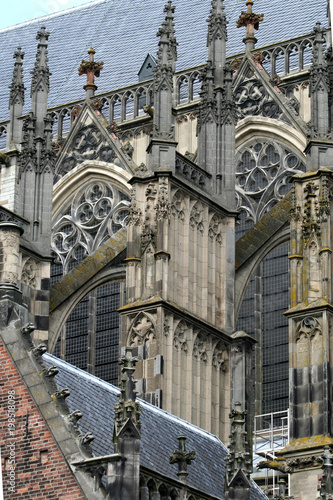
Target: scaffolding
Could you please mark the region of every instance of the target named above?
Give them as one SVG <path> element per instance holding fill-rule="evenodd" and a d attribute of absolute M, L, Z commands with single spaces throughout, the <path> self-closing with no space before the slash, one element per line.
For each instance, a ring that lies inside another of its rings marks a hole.
<path fill-rule="evenodd" d="M 274 412 L 255 416 L 254 423 L 253 449 L 254 453 L 253 468 L 253 479 L 259 482 L 259 478 L 263 479 L 263 472 L 260 473 L 256 472 L 258 463 L 264 458 L 266 460 L 274 460 L 278 451 L 284 448 L 289 443 L 289 410 Z M 278 484 L 280 473 L 274 470 L 265 469 L 264 486 L 265 493 L 271 498 L 277 498 L 279 493 L 279 488 Z M 289 475 L 288 477 L 288 491 L 289 489 Z"/>

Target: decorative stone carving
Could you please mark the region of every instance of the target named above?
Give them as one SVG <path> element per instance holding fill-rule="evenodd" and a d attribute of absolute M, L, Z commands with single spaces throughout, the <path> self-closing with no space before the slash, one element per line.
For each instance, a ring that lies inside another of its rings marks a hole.
<path fill-rule="evenodd" d="M 177 350 L 186 352 L 187 353 L 188 349 L 187 336 L 188 328 L 185 322 L 181 321 L 178 325 L 174 333 L 173 345 Z"/>
<path fill-rule="evenodd" d="M 295 339 L 296 343 L 303 335 L 303 337 L 311 340 L 317 333 L 321 335 L 322 335 L 322 329 L 319 320 L 314 317 L 306 317 L 299 323 L 296 329 L 295 335 Z"/>
<path fill-rule="evenodd" d="M 312 235 L 317 235 L 315 236 L 320 237 L 320 216 L 318 198 L 318 194 L 319 186 L 312 181 L 309 181 L 304 189 L 305 197 L 304 213 L 303 214 L 302 229 L 303 237 L 306 247 L 309 242 Z"/>
<path fill-rule="evenodd" d="M 156 248 L 156 237 L 151 228 L 147 225 L 146 225 L 143 230 L 141 236 L 141 252 L 142 254 L 146 252 L 149 253 L 154 253 Z"/>
<path fill-rule="evenodd" d="M 215 369 L 225 371 L 227 367 L 228 355 L 228 351 L 226 345 L 221 340 L 215 347 L 213 352 L 212 363 L 212 364 Z"/>
<path fill-rule="evenodd" d="M 51 246 L 56 256 L 56 261 L 62 264 L 65 274 L 68 270 L 69 263 L 77 260 L 77 251 L 82 247 L 84 256 L 89 255 L 107 241 L 109 237 L 114 234 L 125 225 L 125 220 L 129 213 L 129 203 L 127 195 L 126 195 L 110 184 L 99 181 L 88 185 L 83 192 L 78 192 L 74 197 L 70 206 L 67 210 L 55 223 L 52 231 L 51 242 Z"/>
<path fill-rule="evenodd" d="M 115 162 L 116 156 L 115 150 L 104 140 L 101 132 L 96 125 L 82 126 L 74 137 L 72 143 L 71 153 L 66 156 L 62 161 L 57 171 L 57 176 L 63 176 L 74 168 L 79 163 L 81 163 L 86 160 L 96 160 L 111 163 Z"/>
<path fill-rule="evenodd" d="M 185 199 L 184 192 L 180 190 L 177 190 L 173 195 L 170 209 L 171 213 L 174 217 L 178 217 L 182 222 L 185 218 L 185 212 L 184 214 L 185 206 Z"/>
<path fill-rule="evenodd" d="M 320 489 L 320 498 L 325 499 L 333 498 L 333 476 L 332 472 L 333 460 L 333 456 L 330 452 L 330 447 L 325 445 L 323 455 L 320 457 L 322 464 L 323 473 L 322 474 Z"/>
<path fill-rule="evenodd" d="M 216 241 L 220 246 L 222 243 L 222 218 L 219 214 L 215 213 L 211 218 L 209 225 L 208 234 L 209 237 L 211 241 Z"/>
<path fill-rule="evenodd" d="M 254 224 L 259 221 L 289 190 L 288 182 L 290 177 L 305 171 L 305 166 L 300 158 L 281 144 L 275 141 L 262 141 L 246 147 L 240 152 L 236 172 L 236 189 L 237 209 L 246 213 L 247 220 L 252 220 Z"/>
<path fill-rule="evenodd" d="M 45 27 L 42 27 L 37 33 L 37 40 L 39 40 L 37 54 L 35 64 L 32 72 L 31 95 L 38 91 L 49 91 L 49 79 L 50 73 L 48 65 L 48 58 L 47 43 L 50 33 L 45 31 Z"/>
<path fill-rule="evenodd" d="M 35 129 L 36 119 L 32 111 L 23 119 L 22 130 L 22 142 L 21 155 L 19 156 L 20 172 L 20 176 L 25 171 L 35 171 L 37 168 L 37 151 L 35 137 Z"/>
<path fill-rule="evenodd" d="M 261 65 L 261 64 L 264 60 L 265 58 L 263 54 L 261 54 L 263 53 L 259 51 L 254 54 L 253 53 L 252 60 L 255 62 Z"/>
<path fill-rule="evenodd" d="M 165 177 L 161 177 L 159 180 L 159 189 L 157 202 L 155 207 L 156 213 L 156 220 L 168 219 L 169 218 L 170 210 L 170 205 L 168 201 L 168 185 Z"/>
<path fill-rule="evenodd" d="M 142 222 L 142 213 L 140 209 L 138 208 L 136 198 L 136 190 L 134 186 L 131 190 L 131 203 L 126 221 L 126 225 L 131 225 L 136 226 L 141 224 Z"/>
<path fill-rule="evenodd" d="M 314 467 L 318 467 L 321 461 L 319 456 L 311 455 L 311 456 L 299 458 L 290 459 L 286 460 L 286 470 L 289 472 L 293 472 L 294 470 L 305 469 Z"/>
<path fill-rule="evenodd" d="M 232 61 L 231 65 L 232 69 L 234 69 L 236 71 L 240 68 L 242 61 L 242 59 L 236 58 Z"/>
<path fill-rule="evenodd" d="M 93 109 L 97 111 L 101 111 L 104 105 L 101 99 L 97 98 L 93 99 L 95 100 L 92 100 L 91 104 L 90 104 L 92 108 Z"/>
<path fill-rule="evenodd" d="M 322 460 L 320 456 L 312 455 L 306 457 L 298 458 L 293 458 L 285 460 L 277 461 L 277 460 L 265 462 L 261 462 L 257 465 L 258 469 L 270 468 L 271 469 L 278 470 L 284 473 L 291 473 L 298 470 L 307 469 L 318 468 Z"/>
<path fill-rule="evenodd" d="M 175 450 L 169 458 L 170 464 L 178 463 L 178 470 L 177 475 L 180 481 L 185 482 L 188 475 L 187 470 L 187 465 L 191 464 L 191 462 L 195 459 L 196 453 L 195 451 L 186 451 L 185 443 L 186 437 L 182 435 L 177 438 L 179 441 L 179 448 Z"/>
<path fill-rule="evenodd" d="M 202 361 L 206 363 L 207 361 L 207 357 L 206 344 L 207 342 L 206 335 L 200 332 L 201 333 L 198 333 L 196 338 L 194 342 L 193 350 L 193 354 L 194 358 L 195 358 Z"/>
<path fill-rule="evenodd" d="M 82 106 L 77 104 L 77 105 L 74 106 L 71 111 L 71 115 L 73 118 L 74 120 L 77 117 L 80 112 L 82 108 Z"/>
<path fill-rule="evenodd" d="M 20 103 L 24 104 L 24 92 L 25 88 L 23 82 L 22 73 L 23 75 L 23 61 L 25 53 L 21 51 L 21 47 L 18 47 L 14 54 L 15 62 L 12 82 L 10 86 L 10 101 L 9 99 L 10 105 Z"/>
<path fill-rule="evenodd" d="M 204 231 L 203 217 L 204 213 L 204 208 L 203 204 L 200 201 L 196 202 L 191 211 L 190 216 L 190 226 L 194 231 L 195 229 L 201 233 L 205 232 Z"/>
<path fill-rule="evenodd" d="M 163 332 L 166 337 L 168 337 L 170 333 L 170 327 L 168 318 L 164 318 Z"/>
<path fill-rule="evenodd" d="M 0 207 L 0 222 L 10 222 L 14 223 L 18 226 L 22 228 L 24 225 L 24 224 L 21 218 L 15 214 L 14 214 L 3 207 Z"/>
<path fill-rule="evenodd" d="M 206 185 L 210 177 L 199 167 L 188 158 L 177 155 L 176 160 L 176 172 L 185 178 L 192 181 L 192 182 L 200 187 L 202 187 Z"/>
<path fill-rule="evenodd" d="M 155 339 L 155 328 L 153 320 L 151 317 L 144 313 L 139 313 L 133 322 L 130 330 L 129 339 L 129 344 L 132 348 L 132 346 L 137 346 L 145 344 L 151 342 Z"/>
<path fill-rule="evenodd" d="M 23 266 L 21 279 L 22 283 L 29 286 L 33 288 L 36 288 L 37 283 L 36 279 L 37 265 L 35 260 L 31 258 L 28 258 Z"/>
<path fill-rule="evenodd" d="M 241 119 L 247 116 L 262 116 L 277 119 L 281 119 L 286 121 L 284 114 L 277 101 L 273 99 L 261 81 L 254 76 L 245 80 L 238 85 L 234 92 L 237 109 L 238 118 Z"/>
<path fill-rule="evenodd" d="M 131 160 L 133 155 L 134 149 L 130 142 L 128 141 L 122 146 L 122 150 L 127 154 Z"/>

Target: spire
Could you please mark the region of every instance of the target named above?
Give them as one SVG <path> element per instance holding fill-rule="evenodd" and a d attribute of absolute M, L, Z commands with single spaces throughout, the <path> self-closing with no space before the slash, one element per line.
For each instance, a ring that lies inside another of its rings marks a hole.
<path fill-rule="evenodd" d="M 226 46 L 227 34 L 223 0 L 212 0 L 212 5 L 208 22 L 208 34 L 207 38 L 208 54 L 208 61 L 201 74 L 201 86 L 199 112 L 197 129 L 198 143 L 198 164 L 212 175 L 212 180 L 216 195 L 218 195 L 222 204 L 230 208 L 234 206 L 235 191 L 234 184 L 234 162 L 236 113 L 232 89 L 232 77 L 233 73 L 230 66 L 226 64 Z"/>
<path fill-rule="evenodd" d="M 223 70 L 225 63 L 226 57 L 227 23 L 224 8 L 224 4 L 223 0 L 212 0 L 212 5 L 209 17 L 207 20 L 208 24 L 208 34 L 207 38 L 208 56 L 208 61 L 210 61 L 214 67 L 214 81 L 215 85 L 222 85 L 223 81 Z"/>
<path fill-rule="evenodd" d="M 49 88 L 49 81 L 50 73 L 48 65 L 47 48 L 47 42 L 49 37 L 49 33 L 45 31 L 45 27 L 42 27 L 37 33 L 36 39 L 39 40 L 36 57 L 35 65 L 33 71 L 31 72 L 32 76 L 31 90 L 32 106 L 32 111 L 36 119 L 36 132 L 37 136 L 41 135 L 44 124 L 43 125 L 43 120 L 47 113 L 47 103 Z"/>
<path fill-rule="evenodd" d="M 140 439 L 141 435 L 141 423 L 139 419 L 141 411 L 138 402 L 136 402 L 136 396 L 134 376 L 135 366 L 139 358 L 132 357 L 132 348 L 127 347 L 125 354 L 120 360 L 118 364 L 122 365 L 121 372 L 121 377 L 119 401 L 115 408 L 115 419 L 113 440 L 115 447 L 115 452 L 121 452 L 120 448 L 119 441 L 124 435 L 126 430 L 130 429 L 131 437 Z"/>
<path fill-rule="evenodd" d="M 47 53 L 47 43 L 49 34 L 43 26 L 37 34 L 38 45 L 35 65 L 32 73 L 31 96 L 32 100 L 30 113 L 24 118 L 22 126 L 23 131 L 21 152 L 19 158 L 20 171 L 19 184 L 19 190 L 20 214 L 31 222 L 25 234 L 26 238 L 32 242 L 37 250 L 43 255 L 50 255 L 50 247 L 51 214 L 52 200 L 52 182 L 54 166 L 54 152 L 52 146 L 52 131 L 53 119 L 47 111 L 47 103 L 49 88 L 49 71 Z"/>
<path fill-rule="evenodd" d="M 233 493 L 234 487 L 237 486 L 238 493 L 241 486 L 243 490 L 242 496 L 237 496 L 243 500 L 248 500 L 250 497 L 250 482 L 251 464 L 250 455 L 247 450 L 248 448 L 248 444 L 246 440 L 246 431 L 244 431 L 245 419 L 246 412 L 241 410 L 241 404 L 237 401 L 235 404 L 235 409 L 231 412 L 230 417 L 231 421 L 230 452 L 226 460 L 226 477 L 225 481 L 226 493 L 226 500 L 234 498 Z"/>
<path fill-rule="evenodd" d="M 255 48 L 255 43 L 256 45 L 257 40 L 254 35 L 254 31 L 259 29 L 259 23 L 263 21 L 264 14 L 254 14 L 252 10 L 253 2 L 252 0 L 247 0 L 246 3 L 247 7 L 247 11 L 242 11 L 240 16 L 237 22 L 237 28 L 246 27 L 246 35 L 243 41 L 246 46 L 246 50 L 249 51 Z"/>
<path fill-rule="evenodd" d="M 22 114 L 24 102 L 24 94 L 25 88 L 23 82 L 23 64 L 24 52 L 21 51 L 21 47 L 18 47 L 13 56 L 15 60 L 12 82 L 10 86 L 10 96 L 9 101 L 10 119 L 7 131 L 7 149 L 11 149 L 13 144 L 19 144 L 21 140 L 21 124 L 18 119 Z"/>
<path fill-rule="evenodd" d="M 149 154 L 149 169 L 155 171 L 159 169 L 166 169 L 172 171 L 175 167 L 175 147 L 176 149 L 174 126 L 174 120 L 172 112 L 174 84 L 174 76 L 177 57 L 177 44 L 175 36 L 174 23 L 174 14 L 175 8 L 170 0 L 163 9 L 166 15 L 161 27 L 156 34 L 159 38 L 156 67 L 154 69 L 154 101 L 153 132 L 151 140 L 147 150 Z"/>
<path fill-rule="evenodd" d="M 164 8 L 164 13 L 166 14 L 165 21 L 165 26 L 168 33 L 169 41 L 169 61 L 172 66 L 173 72 L 175 71 L 175 66 L 177 59 L 177 43 L 175 35 L 174 22 L 174 18 L 175 6 L 172 5 L 172 1 L 170 0 L 167 3 Z"/>
<path fill-rule="evenodd" d="M 172 105 L 173 79 L 177 57 L 177 45 L 173 21 L 175 8 L 172 4 L 171 0 L 163 8 L 166 15 L 165 20 L 157 33 L 159 40 L 159 47 L 157 55 L 157 63 L 154 72 L 154 137 L 165 139 L 174 139 L 174 131 L 172 115 Z"/>
<path fill-rule="evenodd" d="M 181 482 L 185 482 L 188 475 L 187 469 L 187 465 L 190 465 L 195 458 L 195 451 L 189 451 L 191 452 L 186 451 L 185 441 L 187 436 L 181 435 L 177 438 L 179 442 L 179 448 L 175 450 L 170 457 L 170 464 L 178 463 L 178 469 L 177 476 Z"/>
<path fill-rule="evenodd" d="M 89 61 L 82 60 L 82 62 L 78 70 L 79 76 L 86 74 L 87 76 L 87 82 L 83 87 L 86 92 L 87 100 L 94 96 L 94 94 L 97 89 L 97 87 L 94 82 L 95 78 L 100 76 L 100 72 L 103 68 L 103 62 L 96 62 L 94 59 L 95 50 L 91 47 L 88 51 L 89 57 Z"/>
<path fill-rule="evenodd" d="M 24 104 L 24 92 L 25 88 L 23 82 L 23 66 L 24 52 L 21 51 L 21 47 L 18 47 L 13 56 L 15 60 L 12 82 L 10 86 L 10 105 L 17 104 Z"/>

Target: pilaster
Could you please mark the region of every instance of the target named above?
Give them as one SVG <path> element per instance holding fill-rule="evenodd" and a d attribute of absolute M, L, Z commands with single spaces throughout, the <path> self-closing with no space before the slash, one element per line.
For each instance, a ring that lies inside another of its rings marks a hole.
<path fill-rule="evenodd" d="M 332 385 L 333 340 L 332 273 L 331 257 L 333 238 L 331 226 L 332 210 L 331 200 L 333 183 L 331 171 L 325 167 L 315 171 L 294 176 L 293 197 L 290 222 L 291 234 L 290 272 L 291 278 L 291 308 L 285 313 L 289 319 L 289 369 L 290 391 L 290 443 L 282 451 L 275 466 L 280 470 L 290 473 L 291 495 L 309 498 L 306 491 L 312 491 L 317 485 L 320 463 L 319 457 L 323 452 L 324 446 L 333 443 L 333 426 L 331 400 Z"/>

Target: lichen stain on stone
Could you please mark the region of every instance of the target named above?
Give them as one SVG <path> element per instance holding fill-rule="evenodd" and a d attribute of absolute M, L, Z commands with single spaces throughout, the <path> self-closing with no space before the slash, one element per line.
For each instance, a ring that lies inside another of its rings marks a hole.
<path fill-rule="evenodd" d="M 305 449 L 319 448 L 323 447 L 327 445 L 333 445 L 333 438 L 326 435 L 316 435 L 318 436 L 305 437 L 294 440 L 289 443 L 279 454 L 283 454 Z"/>
<path fill-rule="evenodd" d="M 247 261 L 251 257 L 280 229 L 289 221 L 290 217 L 289 213 L 291 206 L 291 195 L 289 192 L 280 202 L 253 227 L 242 236 L 236 243 L 236 253 L 235 260 L 237 269 Z"/>
<path fill-rule="evenodd" d="M 50 312 L 52 312 L 79 288 L 106 266 L 112 264 L 112 260 L 115 258 L 126 248 L 127 232 L 126 228 L 123 228 L 114 235 L 100 248 L 91 255 L 87 257 L 69 273 L 63 277 L 60 281 L 53 286 L 50 291 Z"/>

